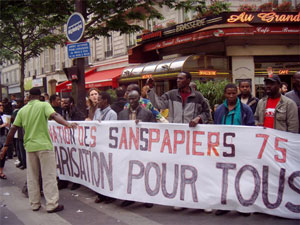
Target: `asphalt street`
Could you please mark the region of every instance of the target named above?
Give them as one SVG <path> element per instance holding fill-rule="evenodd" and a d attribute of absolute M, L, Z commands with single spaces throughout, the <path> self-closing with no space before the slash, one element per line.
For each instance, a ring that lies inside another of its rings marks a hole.
<path fill-rule="evenodd" d="M 231 212 L 225 215 L 217 216 L 213 213 L 206 213 L 199 210 L 186 209 L 181 211 L 174 211 L 172 207 L 155 205 L 151 208 L 147 208 L 141 203 L 136 203 L 125 208 L 119 207 L 122 201 L 118 200 L 109 204 L 102 203 L 98 204 L 94 203 L 96 196 L 94 192 L 83 186 L 74 191 L 67 189 L 60 190 L 60 203 L 65 205 L 65 210 L 58 213 L 48 214 L 43 201 L 41 210 L 34 212 L 31 210 L 28 200 L 21 191 L 26 179 L 26 170 L 21 170 L 15 167 L 15 158 L 7 160 L 4 171 L 8 178 L 7 180 L 0 180 L 0 225 L 44 225 L 82 225 L 86 224 L 91 225 L 127 225 L 192 225 L 196 224 L 203 225 L 254 225 L 266 225 L 270 224 L 275 225 L 300 225 L 300 220 L 294 220 L 261 214 L 253 214 L 247 217 L 242 216 L 236 212 Z"/>

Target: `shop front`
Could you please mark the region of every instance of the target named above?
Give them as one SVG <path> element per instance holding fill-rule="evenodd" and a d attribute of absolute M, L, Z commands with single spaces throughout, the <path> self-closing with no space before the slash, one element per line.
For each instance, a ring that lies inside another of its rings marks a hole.
<path fill-rule="evenodd" d="M 193 74 L 193 79 L 199 79 L 203 81 L 210 79 L 216 80 L 225 78 L 237 83 L 241 80 L 246 79 L 251 81 L 253 89 L 253 94 L 261 95 L 261 85 L 263 80 L 268 74 L 268 68 L 272 66 L 274 74 L 279 74 L 285 82 L 287 82 L 291 88 L 291 76 L 295 71 L 300 70 L 300 29 L 299 25 L 300 21 L 300 13 L 296 12 L 288 12 L 284 13 L 272 12 L 229 12 L 213 17 L 207 17 L 190 21 L 137 37 L 139 41 L 139 46 L 129 50 L 129 63 L 134 63 L 136 64 L 125 69 L 119 81 L 120 83 L 131 82 L 137 82 L 142 86 L 148 76 L 152 76 L 155 80 L 163 82 L 164 91 L 169 90 L 176 82 L 176 74 L 180 71 L 187 70 Z M 190 64 L 195 66 L 193 68 L 184 66 L 184 62 L 181 66 L 173 66 L 176 70 L 169 69 L 170 62 L 185 61 L 185 56 L 187 60 L 186 65 Z M 168 69 L 165 73 L 162 69 Z"/>
<path fill-rule="evenodd" d="M 209 80 L 232 79 L 229 70 L 229 66 L 228 58 L 224 57 L 209 56 L 199 55 L 189 55 L 175 58 L 167 59 L 140 64 L 133 66 L 128 67 L 124 69 L 122 74 L 119 80 L 120 85 L 127 85 L 131 83 L 137 83 L 140 87 L 144 86 L 148 78 L 151 78 L 155 80 L 157 92 L 160 95 L 166 91 L 177 87 L 176 80 L 177 74 L 182 71 L 186 71 L 191 73 L 193 80 L 200 79 L 204 81 Z"/>
<path fill-rule="evenodd" d="M 118 86 L 117 78 L 121 76 L 121 74 L 124 69 L 124 67 L 120 67 L 122 68 L 118 68 L 107 70 L 97 71 L 97 67 L 85 73 L 85 87 L 86 89 L 93 88 L 97 88 L 101 90 L 105 90 L 111 88 L 117 88 Z M 63 82 L 56 86 L 56 92 L 58 93 L 67 92 L 71 92 L 72 90 L 72 81 L 68 80 L 68 81 Z"/>

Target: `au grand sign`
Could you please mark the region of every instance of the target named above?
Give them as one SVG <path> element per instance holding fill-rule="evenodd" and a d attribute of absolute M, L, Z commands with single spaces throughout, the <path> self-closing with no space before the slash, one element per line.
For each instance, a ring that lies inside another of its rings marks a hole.
<path fill-rule="evenodd" d="M 237 22 L 242 23 L 276 23 L 274 24 L 283 23 L 299 23 L 300 21 L 300 11 L 298 14 L 294 13 L 280 13 L 272 12 L 254 13 L 242 12 L 242 13 L 230 15 L 228 19 L 227 20 L 228 23 L 233 23 Z"/>
<path fill-rule="evenodd" d="M 163 38 L 191 32 L 201 29 L 205 27 L 218 24 L 235 23 L 262 24 L 293 24 L 298 25 L 300 21 L 300 13 L 296 12 L 283 12 L 285 13 L 277 12 L 229 12 L 227 13 L 223 13 L 218 16 L 210 17 L 206 17 L 189 21 L 182 23 L 160 30 L 141 35 L 137 37 L 138 43 L 142 43 Z"/>

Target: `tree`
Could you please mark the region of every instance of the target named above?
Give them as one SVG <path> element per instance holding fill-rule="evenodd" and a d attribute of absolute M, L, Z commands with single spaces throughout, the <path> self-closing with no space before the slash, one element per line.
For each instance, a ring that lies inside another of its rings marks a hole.
<path fill-rule="evenodd" d="M 24 94 L 24 74 L 26 61 L 41 54 L 46 47 L 54 48 L 56 44 L 63 44 L 65 41 L 65 35 L 60 32 L 54 32 L 62 25 L 66 23 L 67 18 L 74 10 L 74 4 L 80 2 L 84 8 L 82 13 L 87 22 L 83 40 L 94 38 L 101 36 L 109 36 L 109 31 L 118 31 L 122 33 L 132 33 L 143 29 L 133 21 L 139 21 L 148 18 L 157 18 L 161 19 L 162 15 L 154 7 L 161 7 L 165 5 L 171 8 L 180 9 L 180 8 L 191 9 L 196 0 L 179 1 L 175 0 L 82 0 L 0 0 L 1 4 L 0 21 L 0 47 L 7 50 L 18 59 L 21 69 L 20 85 L 22 98 Z"/>
<path fill-rule="evenodd" d="M 21 69 L 20 83 L 21 95 L 24 99 L 24 90 L 25 64 L 28 59 L 35 57 L 41 54 L 46 47 L 54 48 L 55 45 L 59 43 L 64 43 L 65 37 L 59 32 L 53 32 L 58 28 L 65 23 L 67 17 L 71 12 L 72 8 L 70 7 L 70 3 L 66 0 L 1 0 L 0 9 L 0 49 L 3 49 L 0 52 L 0 58 L 4 58 L 8 59 L 12 57 L 16 59 L 20 65 Z"/>
<path fill-rule="evenodd" d="M 225 86 L 230 82 L 226 79 L 222 81 L 212 81 L 212 80 L 205 82 L 201 82 L 198 80 L 195 81 L 197 85 L 197 90 L 201 92 L 205 98 L 209 101 L 211 108 L 213 108 L 215 104 L 222 104 L 225 99 L 224 94 L 224 90 Z"/>

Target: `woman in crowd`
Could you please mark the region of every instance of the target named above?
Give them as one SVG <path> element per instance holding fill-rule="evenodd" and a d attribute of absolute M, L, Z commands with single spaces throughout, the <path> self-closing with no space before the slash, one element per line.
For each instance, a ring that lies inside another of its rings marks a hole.
<path fill-rule="evenodd" d="M 4 107 L 3 102 L 0 102 L 0 147 L 3 148 L 1 147 L 5 144 L 6 138 L 6 127 L 10 126 L 9 125 L 8 121 L 7 123 L 7 119 L 4 115 Z M 4 157 L 0 157 L 3 159 L 0 159 L 0 179 L 7 179 L 6 175 L 3 173 L 3 169 L 5 164 L 6 157 L 6 153 L 4 153 Z M 2 151 L 0 154 L 3 154 Z"/>
<path fill-rule="evenodd" d="M 91 88 L 90 90 L 89 88 L 88 95 L 88 118 L 87 116 L 86 120 L 93 120 L 95 112 L 98 107 L 98 103 L 99 93 L 100 93 L 98 89 L 96 88 Z"/>

